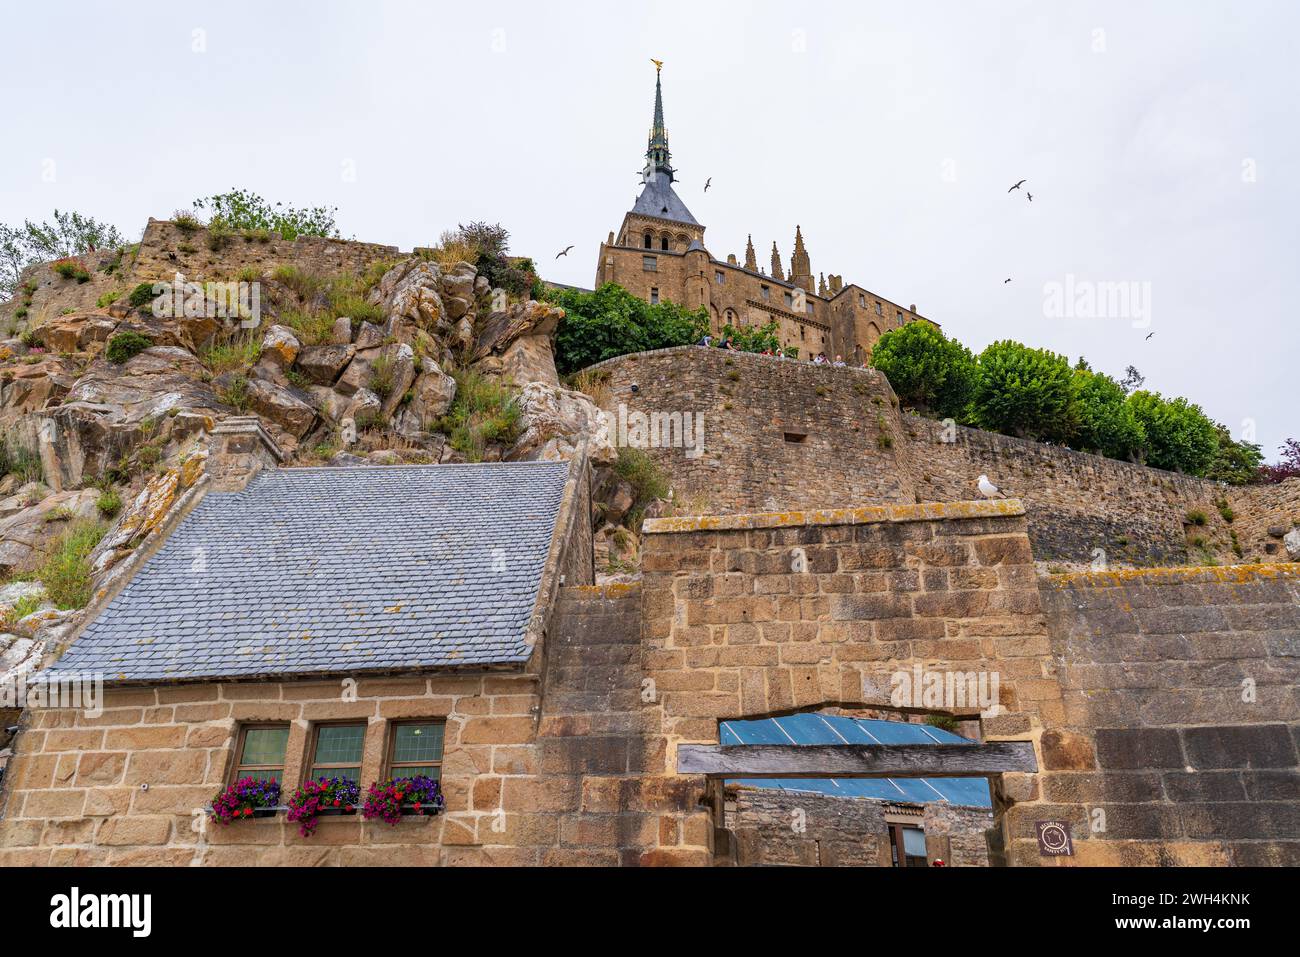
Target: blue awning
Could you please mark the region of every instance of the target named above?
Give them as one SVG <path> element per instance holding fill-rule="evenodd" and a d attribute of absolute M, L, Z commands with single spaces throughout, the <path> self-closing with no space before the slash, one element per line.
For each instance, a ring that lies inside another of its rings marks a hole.
<path fill-rule="evenodd" d="M 722 745 L 946 744 L 974 743 L 960 735 L 927 725 L 811 713 L 803 713 L 778 718 L 744 721 L 723 721 L 719 739 Z M 727 779 L 729 785 L 820 793 L 830 795 L 919 804 L 941 802 L 964 806 L 991 808 L 992 803 L 987 781 L 982 778 L 882 778 L 752 779 Z"/>

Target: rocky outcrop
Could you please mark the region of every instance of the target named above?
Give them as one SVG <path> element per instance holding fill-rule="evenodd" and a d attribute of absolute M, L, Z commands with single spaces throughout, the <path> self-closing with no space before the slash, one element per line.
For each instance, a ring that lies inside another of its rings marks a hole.
<path fill-rule="evenodd" d="M 572 457 L 582 439 L 588 440 L 588 453 L 593 465 L 610 465 L 617 459 L 617 452 L 611 442 L 607 415 L 586 394 L 535 381 L 523 387 L 518 399 L 521 435 L 506 457 L 510 460 L 566 460 Z"/>
<path fill-rule="evenodd" d="M 491 313 L 483 323 L 475 342 L 471 359 L 486 371 L 500 375 L 520 385 L 536 381 L 559 387 L 552 344 L 563 310 L 545 303 L 529 301 L 510 306 L 507 311 Z"/>

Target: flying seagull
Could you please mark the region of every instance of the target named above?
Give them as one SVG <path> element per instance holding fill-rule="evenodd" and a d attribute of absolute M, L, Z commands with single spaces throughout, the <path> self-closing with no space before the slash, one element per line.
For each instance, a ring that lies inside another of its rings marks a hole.
<path fill-rule="evenodd" d="M 991 483 L 986 474 L 980 474 L 978 481 L 978 489 L 982 496 L 987 499 L 1000 498 L 1005 498 L 1005 496 L 998 487 Z"/>
<path fill-rule="evenodd" d="M 1027 180 L 1026 179 L 1022 179 L 1011 187 L 1009 188 L 1008 192 L 1010 192 L 1020 188 Z"/>
<path fill-rule="evenodd" d="M 711 177 L 709 177 L 705 184 L 704 191 L 707 192 L 711 185 Z"/>
<path fill-rule="evenodd" d="M 1033 198 L 1032 193 L 1026 193 L 1029 202 L 1033 202 Z"/>
<path fill-rule="evenodd" d="M 570 245 L 564 249 L 556 255 L 556 259 L 566 256 L 573 247 L 574 249 L 574 245 Z"/>
<path fill-rule="evenodd" d="M 1008 278 L 1004 280 L 1004 284 L 1008 284 L 1013 280 L 1010 278 Z"/>
<path fill-rule="evenodd" d="M 1145 337 L 1144 341 L 1148 340 L 1152 338 L 1155 332 L 1151 332 Z"/>

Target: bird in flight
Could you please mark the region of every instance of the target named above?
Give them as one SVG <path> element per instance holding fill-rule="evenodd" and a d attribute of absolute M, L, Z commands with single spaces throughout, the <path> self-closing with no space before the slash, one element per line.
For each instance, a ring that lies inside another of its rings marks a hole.
<path fill-rule="evenodd" d="M 1032 193 L 1026 193 L 1029 202 L 1033 202 L 1033 198 Z"/>
<path fill-rule="evenodd" d="M 705 184 L 704 191 L 707 192 L 711 185 L 711 177 L 709 177 Z"/>
<path fill-rule="evenodd" d="M 980 493 L 986 499 L 1006 497 L 997 486 L 990 482 L 986 474 L 980 474 L 977 485 Z"/>
<path fill-rule="evenodd" d="M 1155 332 L 1151 332 L 1145 337 L 1144 341 L 1148 340 L 1152 338 Z"/>
<path fill-rule="evenodd" d="M 570 245 L 564 249 L 556 255 L 556 259 L 566 256 L 573 247 L 574 249 L 574 245 Z"/>
<path fill-rule="evenodd" d="M 1010 192 L 1020 188 L 1027 180 L 1023 179 L 1009 188 L 1008 192 Z"/>
<path fill-rule="evenodd" d="M 1008 278 L 1004 280 L 1004 284 L 1008 284 L 1013 280 L 1010 278 Z"/>

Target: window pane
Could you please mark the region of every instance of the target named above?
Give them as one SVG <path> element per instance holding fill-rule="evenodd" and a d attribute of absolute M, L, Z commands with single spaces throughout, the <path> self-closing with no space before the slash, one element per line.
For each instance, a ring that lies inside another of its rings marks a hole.
<path fill-rule="evenodd" d="M 396 725 L 393 762 L 418 762 L 441 761 L 443 746 L 443 725 L 439 723 Z"/>
<path fill-rule="evenodd" d="M 316 771 L 313 780 L 330 780 L 334 778 L 344 779 L 359 782 L 360 778 L 360 767 L 351 767 L 349 768 L 336 768 L 320 769 Z"/>
<path fill-rule="evenodd" d="M 904 850 L 907 855 L 925 857 L 926 853 L 925 837 L 922 830 L 910 828 L 904 828 L 903 832 Z"/>
<path fill-rule="evenodd" d="M 317 764 L 329 763 L 333 764 L 354 762 L 359 763 L 362 757 L 366 725 L 325 725 L 318 727 L 315 760 Z"/>
<path fill-rule="evenodd" d="M 392 769 L 391 774 L 392 779 L 411 778 L 424 776 L 440 782 L 440 766 L 400 766 Z"/>
<path fill-rule="evenodd" d="M 272 770 L 238 771 L 236 775 L 236 781 L 247 777 L 257 781 L 270 781 L 281 782 L 282 770 L 278 769 Z"/>
<path fill-rule="evenodd" d="M 257 728 L 247 730 L 240 765 L 283 765 L 289 731 L 289 728 Z"/>

